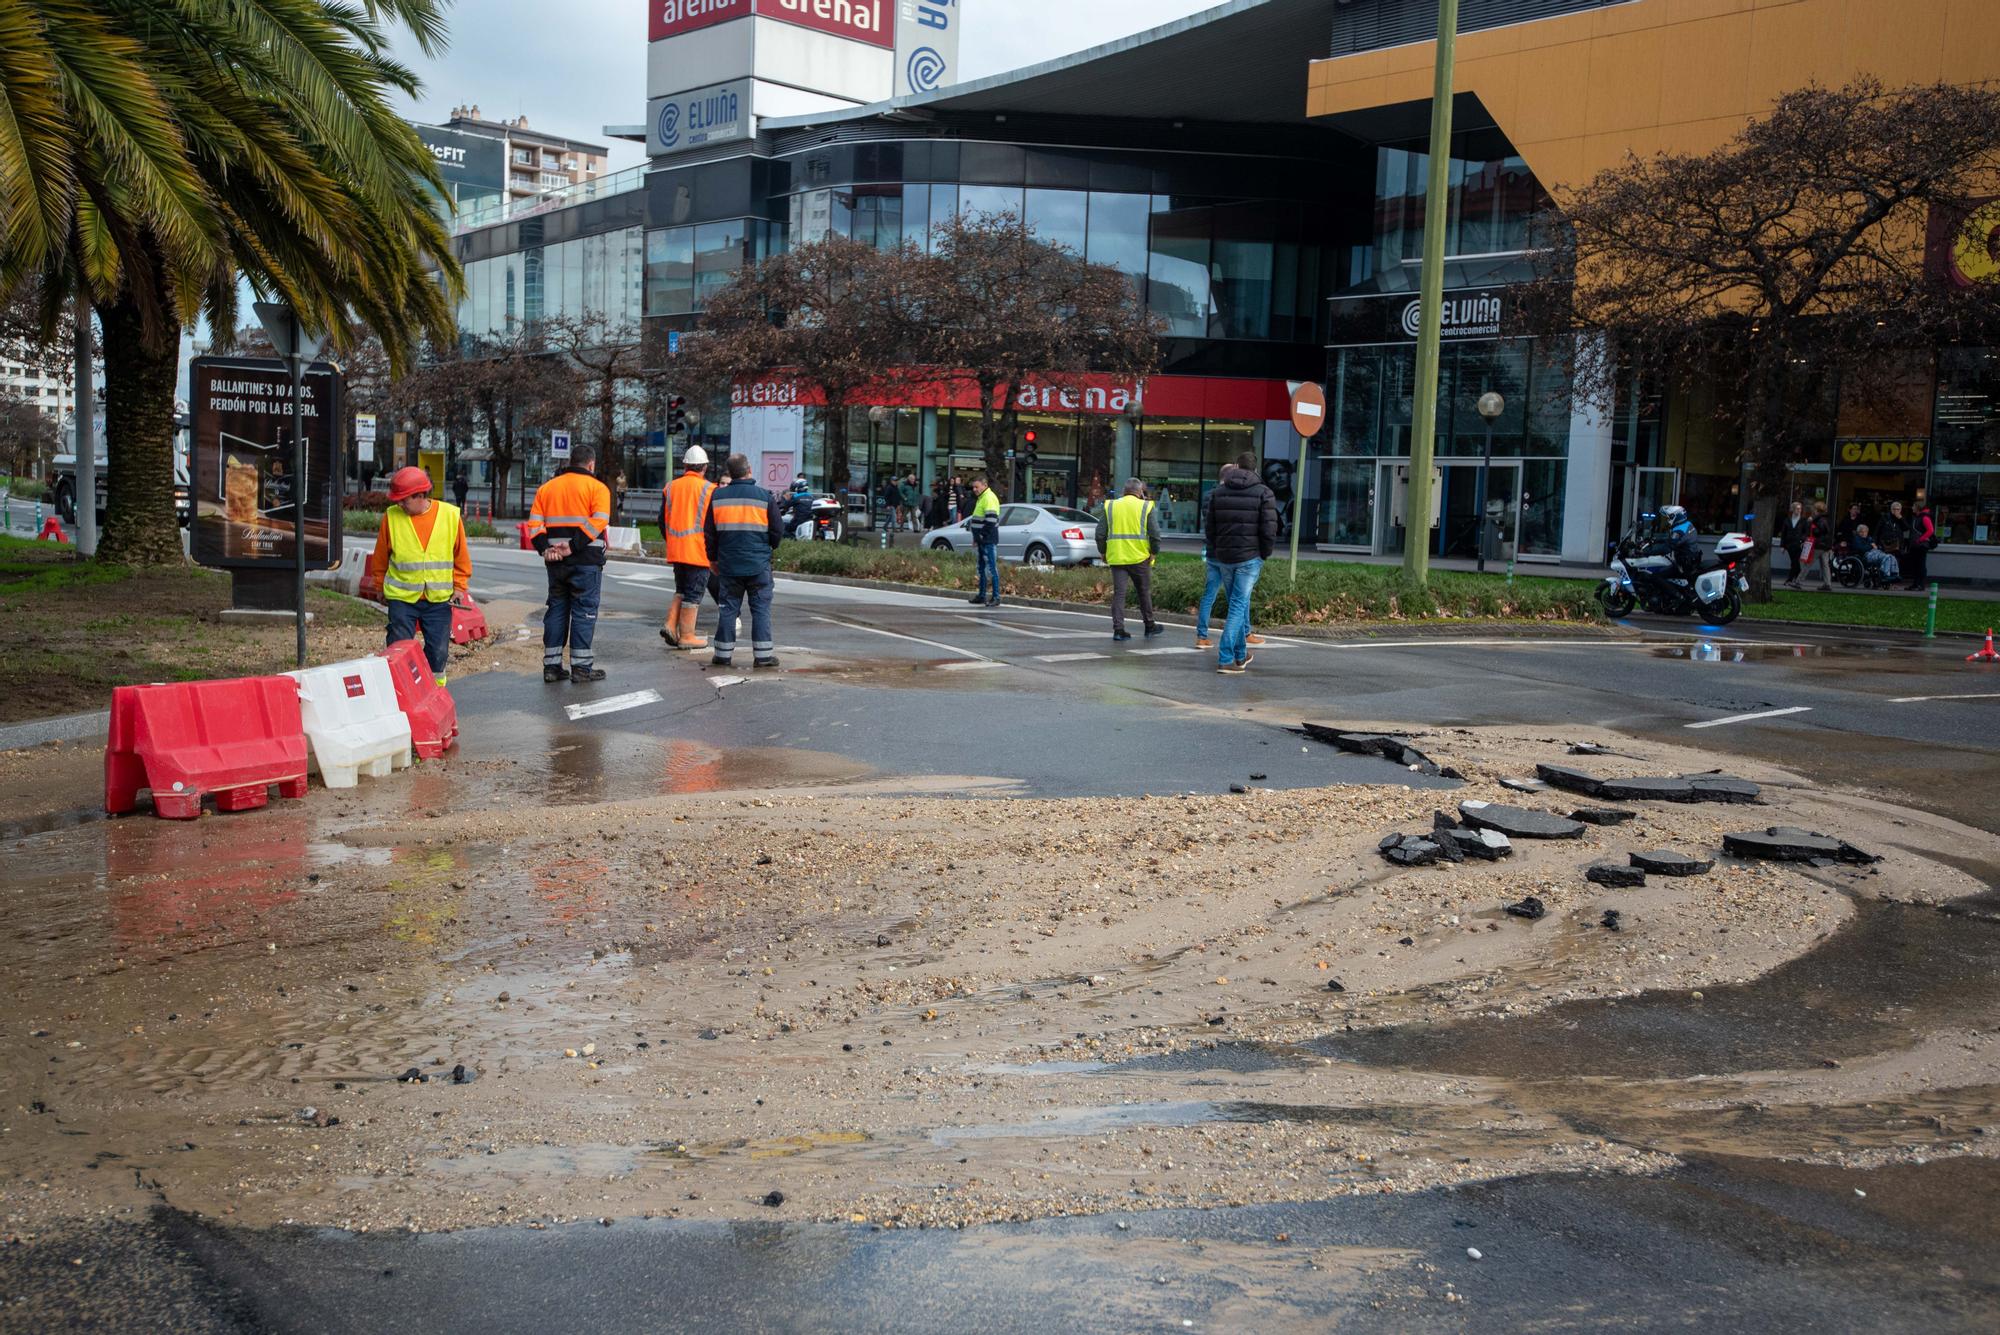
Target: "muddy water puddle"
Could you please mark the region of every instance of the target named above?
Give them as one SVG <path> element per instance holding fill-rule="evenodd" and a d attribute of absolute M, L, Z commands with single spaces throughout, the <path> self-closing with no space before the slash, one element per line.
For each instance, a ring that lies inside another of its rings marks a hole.
<path fill-rule="evenodd" d="M 1989 1026 L 2000 1019 L 2000 925 L 1931 908 L 1872 901 L 1859 904 L 1851 922 L 1806 953 L 1749 982 L 1615 999 L 1561 1002 L 1531 1016 L 1474 1018 L 1339 1034 L 1305 1045 L 1313 1053 L 1368 1065 L 1526 1079 L 1596 1076 L 1660 1079 L 1714 1073 L 1797 1068 L 1908 1046 L 1929 1031 L 1952 1026 Z"/>

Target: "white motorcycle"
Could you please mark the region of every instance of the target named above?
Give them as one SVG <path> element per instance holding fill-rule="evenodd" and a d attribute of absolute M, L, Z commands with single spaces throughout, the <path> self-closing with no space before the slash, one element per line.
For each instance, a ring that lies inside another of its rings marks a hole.
<path fill-rule="evenodd" d="M 1717 564 L 1698 573 L 1691 582 L 1680 574 L 1673 555 L 1641 529 L 1653 517 L 1644 515 L 1616 546 L 1598 597 L 1608 618 L 1620 618 L 1639 608 L 1658 615 L 1699 615 L 1708 625 L 1728 625 L 1740 615 L 1743 595 L 1750 587 L 1743 569 L 1757 545 L 1749 535 L 1735 532 L 1722 536 L 1714 551 Z"/>

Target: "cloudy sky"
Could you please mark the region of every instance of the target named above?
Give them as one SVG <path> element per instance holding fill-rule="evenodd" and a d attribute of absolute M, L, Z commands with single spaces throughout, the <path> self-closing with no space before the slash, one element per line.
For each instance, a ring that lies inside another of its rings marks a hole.
<path fill-rule="evenodd" d="M 428 60 L 403 52 L 426 83 L 424 99 L 403 109 L 414 120 L 443 121 L 455 105 L 477 103 L 488 119 L 526 114 L 531 126 L 576 139 L 599 140 L 605 124 L 635 124 L 644 121 L 647 0 L 563 0 L 557 4 L 519 0 L 458 0 L 451 19 L 451 47 L 441 59 Z M 964 78 L 980 78 L 1078 50 L 1212 7 L 1219 0 L 960 0 L 966 16 L 960 56 Z M 643 162 L 642 146 L 618 142 L 612 149 L 614 168 Z"/>

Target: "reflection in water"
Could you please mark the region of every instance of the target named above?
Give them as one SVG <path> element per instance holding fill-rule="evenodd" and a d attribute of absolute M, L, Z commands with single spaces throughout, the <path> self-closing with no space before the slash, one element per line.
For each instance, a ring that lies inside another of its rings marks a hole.
<path fill-rule="evenodd" d="M 604 883 L 609 869 L 603 861 L 595 858 L 566 858 L 550 861 L 535 871 L 536 894 L 549 905 L 545 918 L 554 923 L 567 923 L 603 912 L 611 905 Z"/>
<path fill-rule="evenodd" d="M 667 740 L 660 791 L 667 794 L 682 794 L 719 791 L 724 787 L 722 762 L 723 752 L 718 748 L 688 739 L 674 738 Z"/>
<path fill-rule="evenodd" d="M 229 817 L 226 826 L 212 823 L 115 822 L 105 825 L 105 857 L 114 939 L 122 952 L 144 955 L 150 945 L 155 956 L 180 953 L 197 944 L 254 934 L 254 924 L 268 911 L 298 899 L 297 883 L 306 873 L 313 824 L 305 809 L 293 803 Z"/>
<path fill-rule="evenodd" d="M 388 889 L 394 896 L 385 926 L 394 941 L 429 946 L 437 943 L 441 925 L 458 914 L 464 896 L 451 879 L 461 866 L 459 857 L 450 849 L 400 848 L 393 851 L 392 864 L 399 873 L 388 882 Z"/>

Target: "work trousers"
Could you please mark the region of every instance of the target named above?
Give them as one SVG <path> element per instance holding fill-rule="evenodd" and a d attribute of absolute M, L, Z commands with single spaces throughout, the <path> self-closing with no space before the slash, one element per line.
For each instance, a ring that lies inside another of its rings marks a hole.
<path fill-rule="evenodd" d="M 752 576 L 718 575 L 717 582 L 720 609 L 716 632 L 712 640 L 713 662 L 728 665 L 736 647 L 738 624 L 744 599 L 748 595 L 754 660 L 765 660 L 775 655 L 775 645 L 772 618 L 774 583 L 771 571 L 767 569 Z"/>
<path fill-rule="evenodd" d="M 444 678 L 448 666 L 453 620 L 451 603 L 426 600 L 411 602 L 387 600 L 388 614 L 387 643 L 393 644 L 403 640 L 421 638 L 425 656 L 434 676 Z"/>
<path fill-rule="evenodd" d="M 1136 587 L 1138 603 L 1144 626 L 1150 628 L 1156 623 L 1151 594 L 1153 567 L 1149 561 L 1134 564 L 1112 566 L 1112 619 L 1114 632 L 1125 631 L 1125 607 L 1128 585 Z"/>
<path fill-rule="evenodd" d="M 978 592 L 982 597 L 997 599 L 1000 592 L 999 585 L 997 543 L 976 543 Z"/>
<path fill-rule="evenodd" d="M 599 612 L 603 567 L 595 565 L 555 563 L 547 567 L 548 601 L 544 619 L 543 638 L 545 666 L 561 666 L 566 644 L 571 667 L 594 667 L 592 644 Z"/>
<path fill-rule="evenodd" d="M 711 574 L 710 567 L 676 562 L 672 566 L 676 594 L 686 603 L 698 607 L 708 587 Z"/>

